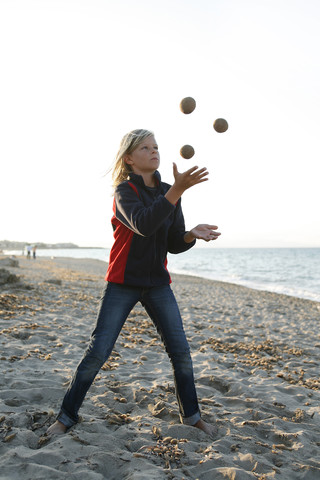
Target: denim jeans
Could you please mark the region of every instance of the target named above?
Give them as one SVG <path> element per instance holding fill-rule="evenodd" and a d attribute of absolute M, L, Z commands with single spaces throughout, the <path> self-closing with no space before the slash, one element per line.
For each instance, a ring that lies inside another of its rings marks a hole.
<path fill-rule="evenodd" d="M 109 357 L 120 332 L 132 308 L 140 301 L 146 310 L 156 327 L 163 341 L 172 365 L 181 421 L 186 424 L 193 425 L 200 419 L 200 414 L 194 382 L 193 369 L 189 346 L 185 334 L 179 309 L 173 293 L 169 285 L 147 288 L 127 286 L 108 282 L 102 296 L 96 324 L 86 351 L 76 370 L 65 396 L 57 419 L 69 428 L 78 421 L 78 413 L 86 394 L 100 369 Z"/>

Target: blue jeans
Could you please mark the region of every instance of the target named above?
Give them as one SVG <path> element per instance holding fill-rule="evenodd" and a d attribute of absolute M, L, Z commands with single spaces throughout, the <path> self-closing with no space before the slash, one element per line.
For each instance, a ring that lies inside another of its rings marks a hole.
<path fill-rule="evenodd" d="M 193 425 L 200 419 L 200 414 L 194 382 L 193 369 L 189 346 L 185 334 L 179 309 L 173 293 L 169 285 L 147 288 L 127 286 L 108 282 L 102 296 L 96 325 L 88 347 L 76 370 L 70 385 L 66 393 L 57 419 L 69 428 L 78 421 L 78 413 L 86 394 L 100 369 L 109 357 L 120 332 L 131 310 L 140 301 L 147 311 L 163 341 L 172 365 L 181 421 L 186 424 Z"/>

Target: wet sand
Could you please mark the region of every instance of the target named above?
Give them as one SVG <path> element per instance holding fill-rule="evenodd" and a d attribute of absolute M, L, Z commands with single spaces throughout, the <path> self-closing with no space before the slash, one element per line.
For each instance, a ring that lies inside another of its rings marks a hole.
<path fill-rule="evenodd" d="M 48 438 L 44 433 L 54 420 L 69 381 L 84 351 L 95 322 L 95 318 L 107 264 L 101 261 L 64 258 L 28 260 L 20 256 L 19 267 L 3 267 L 21 279 L 0 285 L 0 373 L 0 478 L 17 480 L 52 479 L 102 480 L 183 479 L 215 480 L 276 479 L 286 480 L 301 479 L 320 479 L 320 398 L 319 391 L 320 337 L 319 333 L 320 303 L 190 276 L 174 275 L 172 287 L 178 300 L 192 352 L 198 395 L 204 420 L 217 423 L 219 430 L 214 440 L 195 428 L 180 424 L 170 363 L 153 325 L 141 306 L 137 305 L 130 315 L 116 344 L 113 354 L 98 375 L 80 411 L 81 421 L 65 435 Z"/>

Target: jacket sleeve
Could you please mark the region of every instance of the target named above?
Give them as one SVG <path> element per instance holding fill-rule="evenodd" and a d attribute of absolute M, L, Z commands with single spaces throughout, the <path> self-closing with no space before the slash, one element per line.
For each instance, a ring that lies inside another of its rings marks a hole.
<path fill-rule="evenodd" d="M 146 237 L 151 235 L 157 231 L 162 224 L 172 213 L 176 208 L 162 195 L 158 196 L 150 206 L 146 207 L 132 188 L 126 183 L 122 183 L 116 188 L 115 195 L 115 205 L 116 209 L 115 214 L 117 219 L 135 233 Z"/>
<path fill-rule="evenodd" d="M 186 232 L 184 218 L 181 206 L 181 199 L 178 201 L 174 215 L 174 221 L 170 228 L 168 238 L 168 252 L 174 254 L 181 253 L 188 250 L 194 246 L 196 242 L 196 239 L 192 242 L 188 243 L 184 241 L 184 236 Z"/>

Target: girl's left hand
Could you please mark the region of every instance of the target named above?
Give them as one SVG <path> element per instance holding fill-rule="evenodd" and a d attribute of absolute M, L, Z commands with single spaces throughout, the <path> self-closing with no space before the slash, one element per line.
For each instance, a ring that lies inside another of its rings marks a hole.
<path fill-rule="evenodd" d="M 194 237 L 192 238 L 200 239 L 204 240 L 208 242 L 214 240 L 216 240 L 221 234 L 220 232 L 216 231 L 218 227 L 214 225 L 203 224 L 199 224 L 188 232 L 190 234 Z"/>

